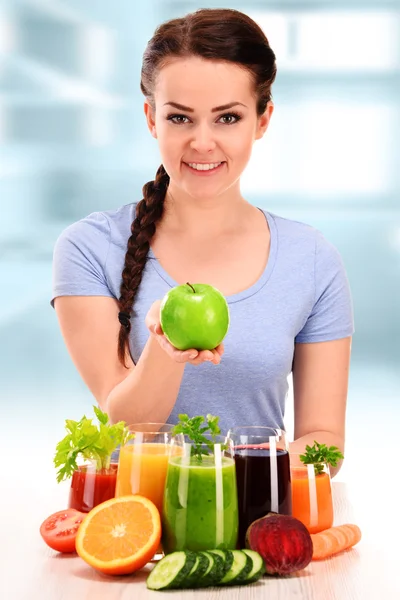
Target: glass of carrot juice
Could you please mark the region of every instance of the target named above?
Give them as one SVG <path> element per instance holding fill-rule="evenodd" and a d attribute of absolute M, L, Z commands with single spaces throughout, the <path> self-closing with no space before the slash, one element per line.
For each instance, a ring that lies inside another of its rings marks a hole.
<path fill-rule="evenodd" d="M 291 482 L 292 496 L 292 516 L 300 520 L 307 528 L 309 532 L 313 534 L 329 528 L 333 525 L 333 508 L 331 482 L 329 467 L 326 463 L 319 463 L 320 467 L 316 470 L 313 464 L 304 464 L 300 459 L 300 453 L 294 453 L 290 452 L 290 459 Z"/>
<path fill-rule="evenodd" d="M 120 448 L 115 497 L 134 494 L 139 494 L 151 500 L 162 514 L 163 498 L 169 457 L 172 452 L 178 452 L 179 448 L 170 444 L 174 437 L 171 432 L 173 425 L 160 423 L 142 423 L 129 425 L 129 432 L 135 436 Z M 163 555 L 160 548 L 154 559 L 160 559 Z"/>

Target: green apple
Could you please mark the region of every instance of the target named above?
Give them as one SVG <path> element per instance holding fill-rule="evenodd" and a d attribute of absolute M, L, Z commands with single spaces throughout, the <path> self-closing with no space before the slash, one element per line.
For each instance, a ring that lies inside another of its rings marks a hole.
<path fill-rule="evenodd" d="M 211 350 L 217 347 L 225 337 L 229 327 L 229 309 L 225 298 L 221 292 L 211 285 L 205 284 L 193 284 L 187 283 L 173 288 L 163 297 L 160 308 L 160 318 L 162 330 L 170 343 L 179 350 L 185 350 L 193 348 L 199 350 Z"/>

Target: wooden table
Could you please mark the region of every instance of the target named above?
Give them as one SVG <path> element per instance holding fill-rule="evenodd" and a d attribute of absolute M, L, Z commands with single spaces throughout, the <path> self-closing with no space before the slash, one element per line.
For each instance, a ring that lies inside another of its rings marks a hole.
<path fill-rule="evenodd" d="M 217 588 L 184 591 L 152 592 L 146 589 L 146 578 L 151 566 L 131 576 L 109 578 L 98 573 L 75 555 L 63 555 L 55 553 L 44 544 L 39 534 L 39 527 L 44 518 L 64 506 L 68 484 L 57 486 L 52 479 L 51 486 L 52 494 L 36 489 L 36 502 L 27 503 L 27 497 L 19 495 L 9 499 L 8 511 L 2 511 L 2 527 L 6 532 L 6 543 L 2 544 L 0 565 L 2 569 L 0 597 L 5 600 L 123 600 L 161 599 L 166 595 L 176 600 L 207 599 L 254 600 L 258 599 L 285 600 L 400 600 L 400 548 L 398 524 L 391 521 L 393 515 L 387 509 L 388 503 L 379 506 L 377 489 L 366 490 L 354 485 L 333 482 L 335 524 L 350 522 L 357 523 L 362 529 L 363 539 L 355 548 L 328 560 L 320 562 L 313 562 L 304 570 L 287 578 L 265 577 L 260 581 L 247 587 Z"/>

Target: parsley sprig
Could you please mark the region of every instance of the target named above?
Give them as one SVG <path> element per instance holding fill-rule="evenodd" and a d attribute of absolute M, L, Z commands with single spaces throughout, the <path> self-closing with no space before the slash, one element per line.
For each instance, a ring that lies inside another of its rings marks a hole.
<path fill-rule="evenodd" d="M 207 414 L 206 419 L 206 424 L 204 425 L 204 416 L 195 416 L 191 418 L 186 414 L 178 414 L 179 422 L 172 429 L 172 435 L 182 434 L 188 437 L 193 443 L 191 451 L 192 456 L 196 456 L 200 463 L 202 460 L 202 455 L 207 454 L 207 448 L 212 450 L 215 442 L 216 436 L 220 434 L 221 432 L 218 422 L 220 417 Z M 205 435 L 206 431 L 211 437 L 211 439 Z"/>
<path fill-rule="evenodd" d="M 79 455 L 84 459 L 92 459 L 96 460 L 98 470 L 109 468 L 112 453 L 120 444 L 124 444 L 134 436 L 129 431 L 124 420 L 110 426 L 108 415 L 95 406 L 92 406 L 98 421 L 98 425 L 92 423 L 92 419 L 83 416 L 80 421 L 66 419 L 65 428 L 68 434 L 57 444 L 55 455 L 53 460 L 55 467 L 59 469 L 57 473 L 57 481 L 60 482 L 71 477 L 73 473 L 78 467 L 76 460 Z"/>
<path fill-rule="evenodd" d="M 306 444 L 306 450 L 305 454 L 301 454 L 300 457 L 301 461 L 305 464 L 314 464 L 314 469 L 316 474 L 323 473 L 324 463 L 336 467 L 339 459 L 345 458 L 337 446 L 332 446 L 328 447 L 326 444 L 320 444 L 314 440 L 314 444 L 312 447 Z"/>

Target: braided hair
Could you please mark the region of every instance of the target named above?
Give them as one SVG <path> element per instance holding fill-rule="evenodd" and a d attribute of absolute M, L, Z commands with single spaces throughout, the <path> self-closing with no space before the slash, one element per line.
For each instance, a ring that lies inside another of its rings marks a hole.
<path fill-rule="evenodd" d="M 119 306 L 120 312 L 119 319 L 121 324 L 118 341 L 118 356 L 121 363 L 125 365 L 125 359 L 128 346 L 129 335 L 131 328 L 130 316 L 135 296 L 141 282 L 143 270 L 145 266 L 148 252 L 150 247 L 150 242 L 156 231 L 156 224 L 162 217 L 165 197 L 169 183 L 169 177 L 162 164 L 158 170 L 154 181 L 147 182 L 143 187 L 143 198 L 137 205 L 135 218 L 131 225 L 131 235 L 128 241 L 124 267 L 122 274 L 122 280 L 120 288 Z"/>

